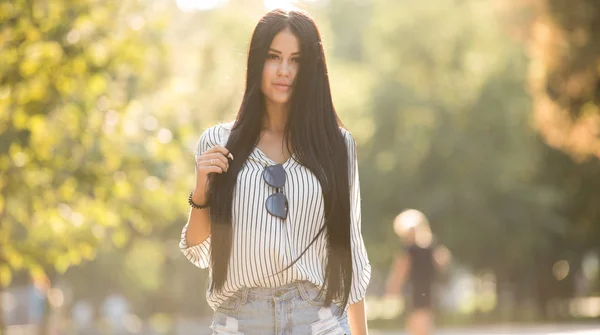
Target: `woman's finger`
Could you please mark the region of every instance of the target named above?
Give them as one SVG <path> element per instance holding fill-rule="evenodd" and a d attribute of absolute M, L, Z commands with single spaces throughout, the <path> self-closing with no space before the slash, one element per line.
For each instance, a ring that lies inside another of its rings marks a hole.
<path fill-rule="evenodd" d="M 225 156 L 230 158 L 232 160 L 234 159 L 233 156 L 227 148 L 220 146 L 214 146 L 212 147 L 204 152 L 203 152 L 201 156 L 203 155 L 216 153 L 220 153 Z"/>

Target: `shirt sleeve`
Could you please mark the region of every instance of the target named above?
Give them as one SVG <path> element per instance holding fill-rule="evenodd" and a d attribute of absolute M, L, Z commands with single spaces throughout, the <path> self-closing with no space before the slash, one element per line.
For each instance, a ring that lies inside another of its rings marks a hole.
<path fill-rule="evenodd" d="M 193 264 L 200 268 L 204 269 L 209 267 L 210 261 L 210 247 L 211 239 L 209 235 L 206 240 L 199 244 L 192 246 L 187 246 L 186 236 L 186 232 L 189 224 L 186 224 L 183 229 L 181 235 L 181 239 L 179 245 L 180 249 L 187 259 Z"/>
<path fill-rule="evenodd" d="M 349 298 L 349 304 L 357 303 L 364 298 L 371 276 L 371 268 L 361 231 L 361 200 L 358 169 L 356 144 L 350 133 L 342 129 L 345 138 L 349 161 L 349 183 L 350 197 L 351 219 L 351 236 L 352 258 L 353 271 L 352 278 L 352 285 Z"/>
<path fill-rule="evenodd" d="M 210 253 L 211 239 L 209 234 L 207 239 L 201 243 L 196 245 L 190 246 L 187 244 L 186 233 L 189 223 L 189 219 L 188 222 L 183 228 L 179 245 L 180 250 L 191 263 L 201 268 L 208 268 L 210 263 Z M 226 129 L 220 125 L 216 125 L 216 126 L 209 128 L 202 133 L 196 147 L 195 156 L 196 159 L 205 151 L 216 145 L 224 145 L 223 140 Z"/>

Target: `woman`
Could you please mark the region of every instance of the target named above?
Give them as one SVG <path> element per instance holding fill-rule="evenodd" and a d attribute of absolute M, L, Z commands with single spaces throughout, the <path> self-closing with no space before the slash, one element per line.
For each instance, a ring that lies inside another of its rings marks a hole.
<path fill-rule="evenodd" d="M 188 222 L 183 230 L 180 247 L 188 259 L 197 266 L 210 269 L 207 301 L 215 311 L 211 328 L 214 334 L 367 334 L 364 297 L 370 277 L 370 266 L 361 234 L 359 185 L 355 143 L 349 132 L 342 128 L 333 106 L 322 44 L 318 28 L 307 14 L 298 10 L 274 10 L 262 17 L 253 32 L 248 55 L 246 88 L 235 122 L 219 124 L 204 131 L 199 140 L 197 153 L 196 186 L 189 199 L 191 210 Z"/>
<path fill-rule="evenodd" d="M 408 333 L 412 335 L 432 335 L 433 321 L 432 311 L 434 298 L 433 285 L 437 273 L 447 266 L 450 259 L 450 252 L 443 246 L 436 246 L 430 227 L 429 222 L 424 214 L 417 210 L 411 209 L 401 213 L 394 219 L 394 229 L 397 235 L 403 239 L 404 252 L 397 255 L 391 272 L 388 278 L 386 291 L 389 295 L 394 296 L 398 295 L 403 284 L 407 281 L 410 288 L 410 298 L 408 302 L 408 314 L 407 325 Z"/>

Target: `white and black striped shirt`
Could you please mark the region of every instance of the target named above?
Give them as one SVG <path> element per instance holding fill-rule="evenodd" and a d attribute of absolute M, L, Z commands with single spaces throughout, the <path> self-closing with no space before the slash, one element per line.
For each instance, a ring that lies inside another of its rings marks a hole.
<path fill-rule="evenodd" d="M 324 200 L 320 184 L 312 172 L 295 160 L 294 154 L 283 165 L 287 175 L 284 191 L 289 203 L 288 216 L 285 221 L 268 213 L 265 208 L 266 198 L 275 191 L 261 178 L 264 167 L 275 164 L 256 146 L 239 172 L 234 192 L 232 207 L 232 225 L 233 241 L 228 273 L 223 292 L 219 293 L 207 291 L 207 301 L 213 310 L 242 287 L 259 287 L 268 288 L 281 286 L 300 280 L 307 280 L 320 287 L 323 286 L 327 254 L 325 234 L 322 234 L 297 263 L 285 271 L 281 272 L 305 250 L 324 223 Z M 351 240 L 353 272 L 349 303 L 356 303 L 364 297 L 370 277 L 371 269 L 361 233 L 360 191 L 356 153 L 356 144 L 350 133 L 342 129 L 346 142 L 350 162 L 349 167 L 351 211 Z M 210 267 L 210 236 L 202 243 L 192 246 L 187 246 L 186 237 L 187 223 L 181 233 L 180 248 L 184 255 L 195 265 L 201 268 Z M 197 156 L 215 145 L 225 146 L 233 123 L 215 125 L 204 131 L 199 140 L 196 152 Z"/>

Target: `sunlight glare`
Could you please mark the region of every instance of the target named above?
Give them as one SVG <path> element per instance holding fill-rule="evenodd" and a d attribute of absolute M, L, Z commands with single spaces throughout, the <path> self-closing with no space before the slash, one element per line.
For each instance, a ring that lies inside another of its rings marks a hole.
<path fill-rule="evenodd" d="M 300 2 L 304 3 L 313 4 L 317 3 L 321 0 L 264 0 L 264 5 L 267 10 L 272 10 L 276 8 L 281 8 L 285 9 L 291 7 L 296 7 L 300 5 Z"/>
<path fill-rule="evenodd" d="M 184 12 L 189 12 L 195 10 L 210 10 L 215 8 L 226 3 L 228 0 L 177 0 L 176 2 L 179 9 Z"/>
<path fill-rule="evenodd" d="M 264 5 L 267 10 L 272 10 L 277 8 L 281 8 L 285 9 L 286 8 L 293 7 L 296 1 L 292 0 L 264 0 Z"/>

